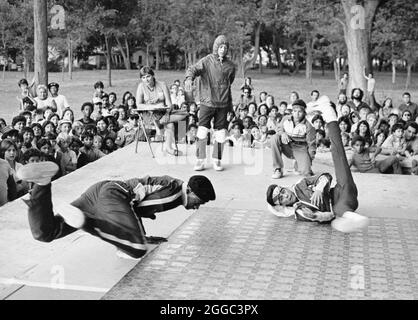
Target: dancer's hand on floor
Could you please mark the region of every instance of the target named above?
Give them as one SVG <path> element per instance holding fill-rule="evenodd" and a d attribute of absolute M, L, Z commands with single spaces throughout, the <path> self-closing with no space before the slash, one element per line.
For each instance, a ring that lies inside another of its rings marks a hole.
<path fill-rule="evenodd" d="M 167 238 L 159 237 L 154 237 L 152 236 L 150 237 L 147 236 L 145 237 L 148 244 L 156 244 L 156 245 L 166 242 L 168 242 L 168 239 Z"/>
<path fill-rule="evenodd" d="M 318 207 L 322 204 L 323 200 L 323 196 L 322 191 L 316 190 L 313 194 L 311 198 L 311 203 L 316 206 Z"/>

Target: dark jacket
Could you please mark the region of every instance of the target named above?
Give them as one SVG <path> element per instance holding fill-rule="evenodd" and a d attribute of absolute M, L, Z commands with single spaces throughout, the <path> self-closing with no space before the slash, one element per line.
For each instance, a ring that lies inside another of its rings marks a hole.
<path fill-rule="evenodd" d="M 198 89 L 196 100 L 198 104 L 209 107 L 222 108 L 232 108 L 232 99 L 231 86 L 235 78 L 236 68 L 234 63 L 227 58 L 222 61 L 220 61 L 218 54 L 218 49 L 221 44 L 227 44 L 227 40 L 224 36 L 220 36 L 215 40 L 213 48 L 213 53 L 201 59 L 197 64 L 190 66 L 186 72 L 186 78 L 190 78 L 193 80 L 199 76 Z"/>

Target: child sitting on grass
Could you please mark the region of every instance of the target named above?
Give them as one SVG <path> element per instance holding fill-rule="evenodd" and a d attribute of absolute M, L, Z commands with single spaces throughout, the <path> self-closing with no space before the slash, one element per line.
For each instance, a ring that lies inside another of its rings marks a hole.
<path fill-rule="evenodd" d="M 82 135 L 82 139 L 81 140 L 83 144 L 83 148 L 80 148 L 80 152 L 84 153 L 87 157 L 88 164 L 89 163 L 93 162 L 105 156 L 105 154 L 98 149 L 93 146 L 94 137 L 92 133 L 87 132 Z"/>
<path fill-rule="evenodd" d="M 400 158 L 397 156 L 391 156 L 385 159 L 380 161 L 376 161 L 376 156 L 380 153 L 381 149 L 377 149 L 371 157 L 369 149 L 365 147 L 366 143 L 365 138 L 357 135 L 358 136 L 353 137 L 352 144 L 353 153 L 352 157 L 348 162 L 350 167 L 354 166 L 361 173 L 375 173 L 398 174 L 402 174 L 402 168 L 400 164 Z"/>
<path fill-rule="evenodd" d="M 60 166 L 63 177 L 64 176 L 76 170 L 77 168 L 77 156 L 74 151 L 72 151 L 69 147 L 70 141 L 71 143 L 71 138 L 69 136 L 58 139 L 58 145 L 60 154 L 61 152 Z"/>
<path fill-rule="evenodd" d="M 234 122 L 231 131 L 231 135 L 227 138 L 227 142 L 231 147 L 240 146 L 240 148 L 243 144 L 244 139 L 242 133 L 242 125 L 238 122 Z"/>
<path fill-rule="evenodd" d="M 382 145 L 381 147 L 383 156 L 384 155 L 405 156 L 405 153 L 407 145 L 406 140 L 404 137 L 404 128 L 402 124 L 398 123 L 397 123 L 392 126 L 391 133 L 392 133 L 385 141 Z"/>

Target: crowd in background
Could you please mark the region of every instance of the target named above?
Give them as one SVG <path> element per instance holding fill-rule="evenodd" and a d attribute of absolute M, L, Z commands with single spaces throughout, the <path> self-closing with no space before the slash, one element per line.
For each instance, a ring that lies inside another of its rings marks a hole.
<path fill-rule="evenodd" d="M 9 124 L 0 117 L 1 142 L 0 147 L 0 206 L 27 193 L 31 186 L 27 183 L 18 179 L 16 172 L 20 166 L 31 162 L 42 161 L 54 161 L 61 168 L 55 179 L 64 176 L 92 162 L 132 143 L 137 139 L 145 141 L 145 137 L 140 128 L 140 114 L 137 109 L 135 96 L 129 91 L 120 96 L 114 92 L 105 93 L 102 81 L 95 83 L 91 102 L 84 103 L 81 107 L 82 115 L 81 119 L 75 119 L 74 112 L 66 97 L 59 93 L 59 83 L 51 83 L 47 86 L 39 85 L 34 93 L 27 80 L 23 79 L 18 83 L 21 92 L 18 97 L 19 113 Z M 366 100 L 362 90 L 354 89 L 348 98 L 346 90 L 346 75 L 340 83 L 340 91 L 336 105 L 342 137 L 346 149 L 354 152 L 349 162 L 361 172 L 369 172 L 371 167 L 375 168 L 376 158 L 379 154 L 398 159 L 399 170 L 392 164 L 380 172 L 418 174 L 418 105 L 412 102 L 410 93 L 404 93 L 402 105 L 397 106 L 393 105 L 392 98 L 388 98 L 380 105 L 374 99 L 373 93 L 368 90 Z M 282 130 L 285 122 L 292 118 L 292 105 L 300 99 L 298 92 L 292 92 L 288 101 L 276 102 L 275 97 L 261 89 L 257 94 L 250 78 L 246 78 L 241 89 L 242 93 L 228 114 L 229 134 L 227 142 L 231 147 L 254 148 L 270 148 L 272 137 Z M 195 144 L 199 120 L 199 109 L 196 103 L 188 100 L 180 81 L 176 80 L 173 84 L 169 86 L 171 99 L 174 109 L 188 111 L 188 116 L 185 124 L 186 132 L 183 136 L 178 128 L 177 143 Z M 306 114 L 305 116 L 315 131 L 315 144 L 317 152 L 328 152 L 330 146 L 324 121 L 320 114 Z M 162 139 L 151 123 L 145 123 L 145 131 L 154 142 Z M 314 90 L 311 94 L 311 101 L 306 103 L 306 107 L 313 106 L 320 96 L 320 91 Z"/>

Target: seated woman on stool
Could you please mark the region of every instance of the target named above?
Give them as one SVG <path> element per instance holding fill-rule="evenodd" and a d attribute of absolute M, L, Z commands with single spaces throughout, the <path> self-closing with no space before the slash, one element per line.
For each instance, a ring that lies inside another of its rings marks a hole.
<path fill-rule="evenodd" d="M 156 81 L 154 71 L 149 67 L 143 67 L 140 71 L 140 76 L 142 81 L 139 85 L 137 91 L 137 106 L 139 111 L 144 110 L 143 114 L 144 122 L 147 123 L 153 122 L 157 128 L 157 132 L 164 127 L 164 151 L 172 155 L 178 156 L 181 155 L 177 148 L 172 148 L 175 141 L 174 130 L 174 123 L 185 120 L 187 116 L 187 112 L 181 111 L 174 111 L 170 96 L 170 92 L 166 84 L 164 82 Z"/>

